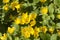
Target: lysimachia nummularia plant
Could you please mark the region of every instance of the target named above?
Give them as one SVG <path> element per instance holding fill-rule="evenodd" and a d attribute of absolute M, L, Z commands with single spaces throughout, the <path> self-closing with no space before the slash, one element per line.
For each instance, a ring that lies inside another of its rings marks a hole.
<path fill-rule="evenodd" d="M 0 0 L 0 40 L 60 40 L 60 0 Z"/>

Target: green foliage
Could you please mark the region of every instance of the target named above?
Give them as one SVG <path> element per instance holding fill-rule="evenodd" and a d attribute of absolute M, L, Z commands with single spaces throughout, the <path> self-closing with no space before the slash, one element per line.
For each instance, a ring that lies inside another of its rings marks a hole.
<path fill-rule="evenodd" d="M 43 40 L 50 40 L 50 34 L 46 34 L 40 33 L 40 38 Z"/>
<path fill-rule="evenodd" d="M 50 39 L 51 40 L 57 40 L 57 34 L 53 34 Z"/>
<path fill-rule="evenodd" d="M 54 4 L 59 7 L 60 7 L 60 0 L 54 0 Z"/>

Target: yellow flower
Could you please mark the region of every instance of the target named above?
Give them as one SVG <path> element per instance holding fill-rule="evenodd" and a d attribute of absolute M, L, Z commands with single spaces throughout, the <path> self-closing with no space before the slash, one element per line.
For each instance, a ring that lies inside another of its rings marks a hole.
<path fill-rule="evenodd" d="M 3 36 L 0 37 L 1 40 L 6 40 L 7 38 L 7 34 L 4 33 Z"/>
<path fill-rule="evenodd" d="M 56 18 L 60 19 L 60 14 L 56 16 L 58 17 Z"/>
<path fill-rule="evenodd" d="M 34 37 L 37 38 L 38 38 L 39 35 L 38 32 L 34 32 Z"/>
<path fill-rule="evenodd" d="M 25 24 L 25 19 L 23 18 L 21 18 L 21 20 L 20 24 Z"/>
<path fill-rule="evenodd" d="M 27 12 L 22 14 L 22 18 L 26 19 L 28 17 L 28 13 Z"/>
<path fill-rule="evenodd" d="M 16 5 L 15 7 L 17 10 L 20 9 L 20 4 Z"/>
<path fill-rule="evenodd" d="M 21 32 L 24 37 L 24 35 L 25 31 L 26 33 L 26 28 L 21 28 Z"/>
<path fill-rule="evenodd" d="M 35 28 L 34 30 L 38 32 L 40 32 L 40 29 L 36 27 Z"/>
<path fill-rule="evenodd" d="M 42 27 L 41 28 L 42 32 L 45 33 L 47 32 L 47 28 L 48 27 L 44 26 Z"/>
<path fill-rule="evenodd" d="M 10 0 L 3 0 L 3 3 L 9 3 Z"/>
<path fill-rule="evenodd" d="M 7 32 L 11 34 L 15 31 L 15 28 L 14 27 L 10 28 L 12 27 L 8 27 L 8 31 Z"/>
<path fill-rule="evenodd" d="M 54 32 L 54 28 L 50 27 L 52 28 L 49 28 L 49 32 L 52 33 Z"/>
<path fill-rule="evenodd" d="M 35 19 L 34 21 L 33 19 L 30 23 L 30 26 L 34 26 L 36 23 Z"/>
<path fill-rule="evenodd" d="M 3 9 L 7 11 L 9 9 L 8 4 L 7 4 L 3 6 Z"/>
<path fill-rule="evenodd" d="M 15 20 L 15 24 L 20 24 L 21 20 L 20 18 L 16 18 Z"/>
<path fill-rule="evenodd" d="M 6 39 L 7 35 L 5 32 L 3 35 Z"/>
<path fill-rule="evenodd" d="M 40 0 L 40 2 L 44 3 L 48 0 Z"/>
<path fill-rule="evenodd" d="M 32 36 L 34 34 L 34 30 L 31 26 L 27 26 L 29 27 L 29 32 Z"/>
<path fill-rule="evenodd" d="M 14 11 L 16 9 L 14 8 L 19 8 L 19 4 L 18 6 L 19 3 L 15 1 L 11 3 L 11 7 Z"/>
<path fill-rule="evenodd" d="M 24 38 L 29 38 L 30 36 L 29 28 L 27 27 L 25 27 L 21 29 L 22 36 L 26 37 Z"/>
<path fill-rule="evenodd" d="M 28 24 L 30 20 L 28 17 L 28 13 L 26 12 L 27 13 L 23 13 L 21 16 L 21 24 L 26 24 L 24 23 Z"/>
<path fill-rule="evenodd" d="M 37 14 L 36 13 L 33 13 L 29 14 L 30 21 L 31 20 L 32 20 L 36 18 L 37 16 Z"/>
<path fill-rule="evenodd" d="M 29 32 L 25 32 L 24 36 L 25 38 L 29 38 L 30 37 L 30 33 Z"/>
<path fill-rule="evenodd" d="M 58 36 L 60 36 L 60 30 L 57 30 Z"/>
<path fill-rule="evenodd" d="M 46 7 L 42 7 L 40 11 L 42 14 L 47 14 L 48 12 L 48 8 Z"/>
<path fill-rule="evenodd" d="M 25 23 L 28 24 L 30 22 L 30 18 L 29 17 L 25 19 Z"/>
<path fill-rule="evenodd" d="M 36 39 L 39 35 L 39 31 L 40 32 L 39 28 L 35 27 L 34 32 L 34 36 Z"/>

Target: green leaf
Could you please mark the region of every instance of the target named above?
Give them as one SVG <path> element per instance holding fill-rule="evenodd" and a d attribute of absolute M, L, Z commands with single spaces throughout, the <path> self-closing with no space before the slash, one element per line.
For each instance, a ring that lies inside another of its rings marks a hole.
<path fill-rule="evenodd" d="M 60 23 L 57 23 L 56 26 L 57 30 L 58 29 L 60 28 Z"/>
<path fill-rule="evenodd" d="M 50 40 L 50 34 L 46 34 L 46 40 Z"/>
<path fill-rule="evenodd" d="M 23 1 L 27 1 L 29 0 L 25 0 Z"/>
<path fill-rule="evenodd" d="M 14 23 L 13 22 L 11 26 L 16 28 L 16 30 L 14 31 L 19 31 L 19 27 L 20 26 Z M 18 29 L 18 30 L 17 30 L 17 29 Z"/>
<path fill-rule="evenodd" d="M 29 6 L 27 5 L 29 4 L 25 3 L 21 5 L 25 6 L 24 7 L 24 8 Z"/>
<path fill-rule="evenodd" d="M 52 2 L 49 6 L 49 13 L 52 14 L 53 14 L 54 10 L 54 4 Z"/>
<path fill-rule="evenodd" d="M 35 38 L 37 39 L 33 39 L 36 40 L 40 40 L 40 38 Z"/>
<path fill-rule="evenodd" d="M 54 14 L 50 14 L 50 16 L 52 19 L 53 21 L 55 17 Z"/>
<path fill-rule="evenodd" d="M 7 32 L 8 39 L 11 40 L 12 40 L 12 38 L 10 34 L 8 33 Z"/>
<path fill-rule="evenodd" d="M 57 12 L 55 13 L 60 14 L 60 8 L 54 10 Z"/>
<path fill-rule="evenodd" d="M 34 10 L 38 7 L 35 6 L 33 6 L 33 10 Z"/>
<path fill-rule="evenodd" d="M 41 0 L 33 0 L 33 3 L 37 3 Z"/>
<path fill-rule="evenodd" d="M 50 34 L 46 34 L 40 33 L 40 38 L 43 40 L 50 40 Z"/>
<path fill-rule="evenodd" d="M 0 36 L 2 36 L 2 33 L 0 33 Z"/>
<path fill-rule="evenodd" d="M 50 16 L 46 15 L 44 15 L 42 16 L 43 20 L 48 20 L 46 21 L 50 20 Z"/>
<path fill-rule="evenodd" d="M 20 40 L 19 37 L 15 37 L 15 40 Z"/>
<path fill-rule="evenodd" d="M 47 20 L 43 20 L 43 25 L 49 24 L 48 23 L 48 21 Z"/>
<path fill-rule="evenodd" d="M 38 14 L 39 14 L 39 10 L 37 9 L 33 10 L 35 11 L 31 11 Z"/>
<path fill-rule="evenodd" d="M 58 6 L 59 8 L 60 6 L 60 0 L 54 0 L 54 4 Z"/>
<path fill-rule="evenodd" d="M 60 25 L 60 23 L 55 24 L 59 27 Z"/>
<path fill-rule="evenodd" d="M 50 39 L 51 40 L 57 40 L 57 34 L 53 34 Z"/>
<path fill-rule="evenodd" d="M 47 15 L 46 20 L 50 20 L 50 16 L 48 16 Z"/>
<path fill-rule="evenodd" d="M 55 27 L 55 24 L 51 19 L 50 22 L 52 25 L 53 26 Z"/>

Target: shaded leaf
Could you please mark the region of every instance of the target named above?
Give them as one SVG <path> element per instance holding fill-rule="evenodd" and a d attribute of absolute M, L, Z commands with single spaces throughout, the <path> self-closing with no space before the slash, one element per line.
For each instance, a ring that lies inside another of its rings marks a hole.
<path fill-rule="evenodd" d="M 49 6 L 49 13 L 52 14 L 53 14 L 54 10 L 54 4 L 52 2 Z"/>
<path fill-rule="evenodd" d="M 50 39 L 51 40 L 57 40 L 57 34 L 53 34 Z"/>

